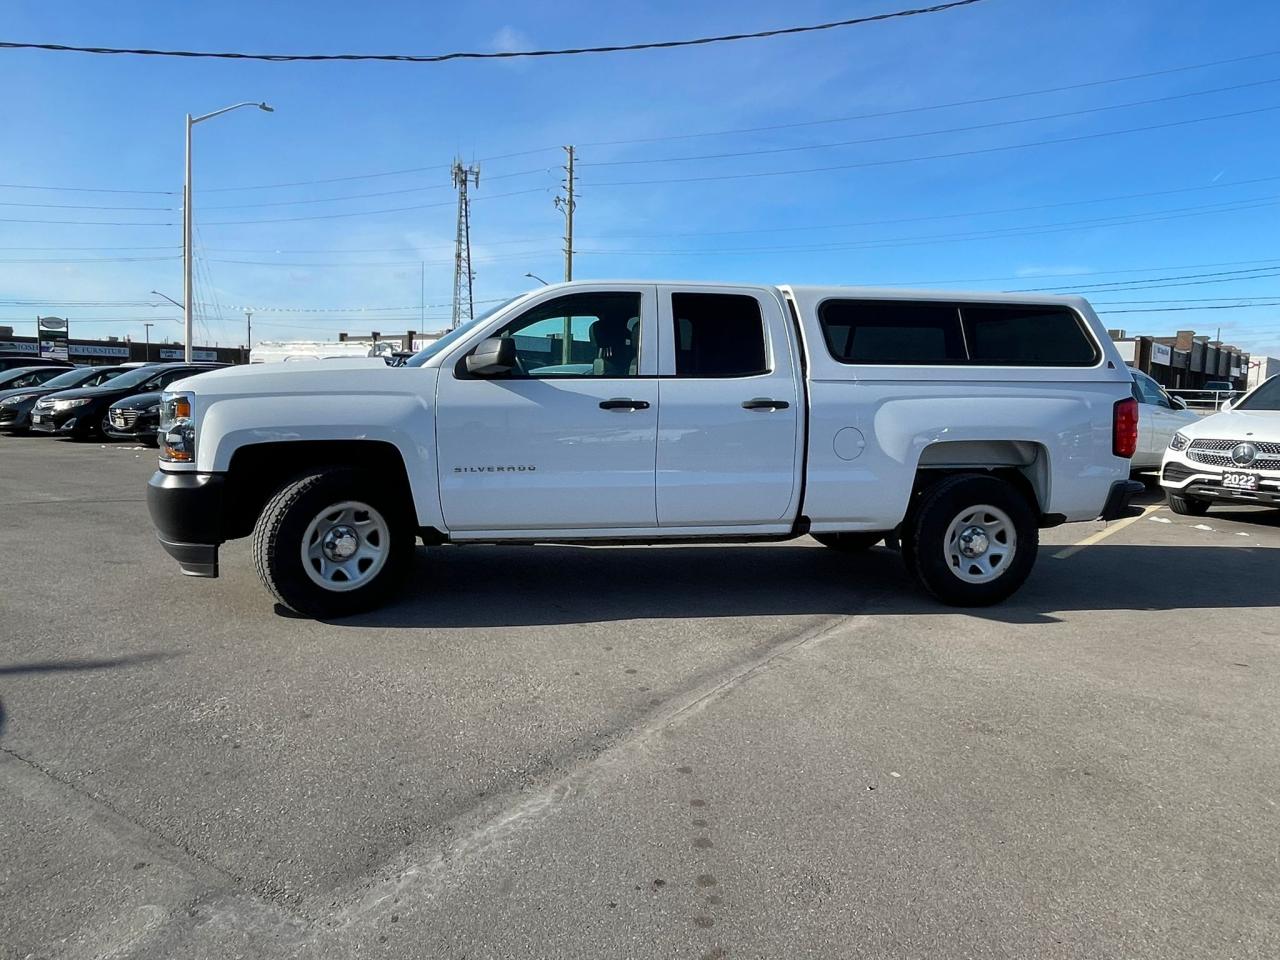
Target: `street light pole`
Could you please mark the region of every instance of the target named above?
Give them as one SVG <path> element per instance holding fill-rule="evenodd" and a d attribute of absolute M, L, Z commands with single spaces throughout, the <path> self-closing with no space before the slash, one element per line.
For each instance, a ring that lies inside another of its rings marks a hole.
<path fill-rule="evenodd" d="M 185 139 L 185 164 L 183 202 L 184 317 L 184 356 L 187 363 L 192 362 L 193 314 L 193 279 L 192 233 L 193 225 L 192 198 L 192 128 L 195 124 L 243 107 L 257 107 L 266 112 L 273 112 L 273 108 L 264 102 L 240 102 L 195 118 L 186 114 Z"/>
<path fill-rule="evenodd" d="M 544 285 L 549 285 L 547 281 L 540 277 L 530 272 L 528 272 L 523 276 L 533 279 L 537 280 Z"/>
<path fill-rule="evenodd" d="M 145 345 L 144 360 L 148 361 L 150 360 L 149 337 L 149 331 L 154 322 L 144 322 L 143 325 L 145 329 Z"/>

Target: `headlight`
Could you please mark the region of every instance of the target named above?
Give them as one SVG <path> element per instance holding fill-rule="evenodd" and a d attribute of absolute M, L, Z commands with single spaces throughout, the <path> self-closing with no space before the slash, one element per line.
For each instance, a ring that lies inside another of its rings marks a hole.
<path fill-rule="evenodd" d="M 61 400 L 54 400 L 52 405 L 54 410 L 59 411 L 63 411 L 73 409 L 82 406 L 91 402 L 91 398 L 81 398 Z"/>
<path fill-rule="evenodd" d="M 190 393 L 164 393 L 160 403 L 160 421 L 158 433 L 160 445 L 160 459 L 167 462 L 194 463 L 195 449 L 195 425 L 192 417 L 193 399 Z"/>
<path fill-rule="evenodd" d="M 37 394 L 20 394 L 0 399 L 0 406 L 14 406 L 19 405 L 39 395 Z"/>
<path fill-rule="evenodd" d="M 1190 443 L 1190 438 L 1179 432 L 1175 432 L 1170 441 L 1169 448 L 1175 451 L 1183 451 Z"/>

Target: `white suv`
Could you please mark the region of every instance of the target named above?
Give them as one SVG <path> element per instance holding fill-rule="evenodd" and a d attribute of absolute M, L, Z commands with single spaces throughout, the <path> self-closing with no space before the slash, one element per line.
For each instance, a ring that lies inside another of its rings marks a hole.
<path fill-rule="evenodd" d="M 1228 401 L 1223 411 L 1180 429 L 1174 436 L 1164 457 L 1160 478 L 1171 509 L 1177 514 L 1202 516 L 1213 502 L 1242 503 L 1280 507 L 1280 377 L 1272 377 L 1236 402 Z"/>

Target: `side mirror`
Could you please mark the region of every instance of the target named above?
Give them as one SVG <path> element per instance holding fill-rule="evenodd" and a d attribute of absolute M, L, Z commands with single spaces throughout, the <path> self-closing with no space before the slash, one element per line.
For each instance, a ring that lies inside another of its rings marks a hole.
<path fill-rule="evenodd" d="M 1187 404 L 1182 398 L 1174 396 L 1170 396 L 1171 405 L 1174 409 L 1183 410 L 1187 410 Z"/>
<path fill-rule="evenodd" d="M 498 377 L 509 373 L 516 368 L 515 342 L 511 338 L 491 337 L 481 342 L 477 348 L 466 359 L 466 370 L 472 375 L 482 377 Z"/>
<path fill-rule="evenodd" d="M 1229 410 L 1234 406 L 1234 401 L 1231 397 L 1227 399 L 1223 400 L 1219 408 L 1222 413 Z"/>

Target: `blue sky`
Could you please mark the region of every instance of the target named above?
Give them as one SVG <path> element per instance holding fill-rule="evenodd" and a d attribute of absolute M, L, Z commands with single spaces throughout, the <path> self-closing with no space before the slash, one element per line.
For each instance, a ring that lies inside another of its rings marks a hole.
<path fill-rule="evenodd" d="M 243 306 L 253 306 L 255 340 L 416 328 L 439 329 L 449 312 L 454 211 L 448 168 L 454 156 L 482 163 L 472 216 L 477 300 L 501 298 L 528 288 L 525 272 L 562 277 L 561 217 L 554 207 L 565 143 L 578 144 L 580 184 L 575 275 L 1010 289 L 1047 286 L 1085 290 L 1112 327 L 1159 335 L 1191 327 L 1260 352 L 1280 353 L 1280 306 L 1236 306 L 1280 295 L 1280 169 L 1280 24 L 1280 6 L 1260 0 L 1226 4 L 1209 0 L 991 0 L 956 11 L 822 33 L 689 49 L 525 61 L 439 64 L 276 64 L 0 51 L 2 184 L 159 192 L 154 194 L 0 188 L 0 301 L 0 320 L 31 334 L 36 313 L 69 316 L 74 335 L 143 335 L 142 319 L 154 318 L 153 338 L 178 336 L 177 313 L 147 292 L 181 297 L 180 228 L 183 117 L 247 99 L 269 101 L 277 112 L 239 111 L 195 128 L 199 330 L 220 343 L 243 343 Z M 94 45 L 279 52 L 446 52 L 631 42 L 780 27 L 905 8 L 908 0 L 787 3 L 386 3 L 52 4 L 10 0 L 0 16 L 0 39 Z M 1244 57 L 1252 59 L 1140 79 L 957 106 L 941 106 Z"/>

